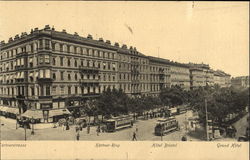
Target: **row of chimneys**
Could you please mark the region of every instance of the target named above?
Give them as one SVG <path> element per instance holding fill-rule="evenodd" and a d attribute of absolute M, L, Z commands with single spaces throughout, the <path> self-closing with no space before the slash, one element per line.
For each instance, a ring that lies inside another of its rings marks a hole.
<path fill-rule="evenodd" d="M 18 33 L 14 38 L 14 40 L 18 40 L 16 39 L 22 38 L 28 35 L 27 34 L 26 32 L 22 32 L 20 37 L 19 37 Z M 55 29 L 53 26 L 51 29 L 49 25 L 45 25 L 44 30 L 46 31 L 50 30 L 54 31 Z M 33 28 L 35 29 L 31 29 L 30 33 L 32 34 L 33 33 L 38 32 L 38 28 Z M 92 35 L 88 34 L 87 39 L 93 39 Z M 127 45 L 123 44 L 122 47 L 122 49 L 127 49 Z M 132 48 L 134 47 L 130 46 L 130 50 L 132 50 L 136 51 L 136 47 Z M 111 44 L 110 40 L 106 40 L 105 44 L 106 43 L 109 44 L 110 46 Z M 119 43 L 116 42 L 114 45 L 115 47 L 119 47 Z M 13 39 L 11 36 L 8 41 L 8 42 L 12 42 L 13 40 Z M 103 38 L 99 38 L 99 42 L 104 42 Z M 5 42 L 4 39 L 2 42 L 1 40 L 1 45 L 6 43 Z M 63 28 L 62 33 L 67 33 L 65 29 L 64 30 Z M 76 33 L 75 31 L 74 36 L 79 36 L 77 32 Z"/>

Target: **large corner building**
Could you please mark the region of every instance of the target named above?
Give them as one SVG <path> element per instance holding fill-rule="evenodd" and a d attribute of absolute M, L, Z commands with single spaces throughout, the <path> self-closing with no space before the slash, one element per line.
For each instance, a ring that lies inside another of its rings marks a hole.
<path fill-rule="evenodd" d="M 0 52 L 0 104 L 6 106 L 15 108 L 17 112 L 22 113 L 30 109 L 38 110 L 42 111 L 44 121 L 50 121 L 50 115 L 56 114 L 60 114 L 58 110 L 65 108 L 73 108 L 81 105 L 85 99 L 92 97 L 96 97 L 108 88 L 120 88 L 129 95 L 159 95 L 161 88 L 173 85 L 180 85 L 185 89 L 189 89 L 193 87 L 192 85 L 199 86 L 204 86 L 204 81 L 208 80 L 212 84 L 213 78 L 213 74 L 209 69 L 200 71 L 197 67 L 192 67 L 188 64 L 183 64 L 155 57 L 147 56 L 141 53 L 134 47 L 121 46 L 117 43 L 111 44 L 110 40 L 105 41 L 101 38 L 95 41 L 90 34 L 86 38 L 80 37 L 77 33 L 69 34 L 64 30 L 60 33 L 47 25 L 44 29 L 35 28 L 30 34 L 24 33 L 9 39 L 8 43 L 1 41 Z"/>

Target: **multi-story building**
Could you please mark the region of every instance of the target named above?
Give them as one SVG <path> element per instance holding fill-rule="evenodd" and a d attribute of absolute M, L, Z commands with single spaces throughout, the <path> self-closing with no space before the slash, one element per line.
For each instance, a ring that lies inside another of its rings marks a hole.
<path fill-rule="evenodd" d="M 190 74 L 189 67 L 188 65 L 176 62 L 172 62 L 172 60 L 169 64 L 170 66 L 170 70 L 171 74 L 170 76 L 171 86 L 177 85 L 182 87 L 183 89 L 188 90 L 190 89 Z"/>
<path fill-rule="evenodd" d="M 77 34 L 68 34 L 64 29 L 61 33 L 47 25 L 42 29 L 35 28 L 30 34 L 24 33 L 9 39 L 8 43 L 1 41 L 0 52 L 0 105 L 8 106 L 20 113 L 22 113 L 29 109 L 28 116 L 33 117 L 33 116 L 40 117 L 43 121 L 48 122 L 52 121 L 55 115 L 65 114 L 63 109 L 74 110 L 83 105 L 86 100 L 97 97 L 108 88 L 122 89 L 127 94 L 131 96 L 152 95 L 158 95 L 163 87 L 178 85 L 186 89 L 190 89 L 190 65 L 170 61 L 165 59 L 147 56 L 141 53 L 134 47 L 121 46 L 117 43 L 111 44 L 110 40 L 105 41 L 101 38 L 95 41 L 90 34 L 86 38 L 81 37 Z M 211 73 L 203 67 L 203 72 L 202 83 L 196 84 L 204 86 L 204 81 L 210 82 L 212 79 Z M 226 78 L 218 80 L 220 84 L 226 83 Z M 192 70 L 192 75 L 195 75 L 196 71 Z M 35 110 L 32 114 L 31 109 Z"/>
<path fill-rule="evenodd" d="M 248 88 L 249 86 L 249 76 L 241 76 L 239 77 L 233 77 L 231 80 L 231 84 L 233 87 L 240 88 Z"/>
<path fill-rule="evenodd" d="M 153 96 L 159 95 L 160 92 L 162 88 L 169 87 L 170 87 L 171 83 L 170 82 L 170 71 L 169 60 L 165 60 L 165 59 L 148 56 L 150 64 L 149 63 L 150 69 L 149 73 L 150 81 L 150 94 L 155 95 Z"/>
<path fill-rule="evenodd" d="M 190 67 L 190 87 L 191 89 L 196 88 L 200 86 L 204 87 L 204 86 L 208 85 L 210 86 L 214 85 L 214 81 L 213 80 L 214 76 L 213 72 L 210 68 L 209 65 L 205 64 L 198 64 L 190 63 L 188 64 Z"/>
<path fill-rule="evenodd" d="M 220 70 L 216 70 L 215 72 L 214 70 L 214 84 L 216 84 L 222 87 L 229 87 L 231 84 L 231 80 L 230 77 L 232 76 Z"/>

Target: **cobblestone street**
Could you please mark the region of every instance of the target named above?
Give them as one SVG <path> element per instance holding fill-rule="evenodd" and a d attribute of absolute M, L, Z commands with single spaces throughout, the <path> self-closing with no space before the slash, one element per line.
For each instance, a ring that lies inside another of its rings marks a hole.
<path fill-rule="evenodd" d="M 87 134 L 87 130 L 85 127 L 80 133 L 80 140 L 90 141 L 95 140 L 99 141 L 100 140 L 109 140 L 114 141 L 118 140 L 123 141 L 128 141 L 132 140 L 132 134 L 136 127 L 138 128 L 137 137 L 137 141 L 160 141 L 162 137 L 154 135 L 154 128 L 157 119 L 151 119 L 147 120 L 138 120 L 138 122 L 134 124 L 133 128 L 128 128 L 120 130 L 115 132 L 109 133 L 101 133 L 97 137 L 96 131 L 96 127 L 91 127 L 90 134 Z M 26 130 L 26 134 L 27 140 L 76 140 L 76 136 L 75 127 L 71 125 L 70 130 L 65 130 L 61 127 L 55 128 L 35 129 L 35 135 L 31 135 L 31 130 L 29 129 Z M 25 129 L 21 128 L 16 129 L 16 124 L 15 120 L 5 118 L 1 116 L 1 140 L 25 140 Z M 169 133 L 163 137 L 163 141 L 180 141 L 185 132 L 184 125 L 185 118 L 185 114 L 176 116 L 176 117 L 181 127 L 181 131 L 176 131 Z M 192 137 L 187 139 L 196 141 L 199 140 Z M 193 114 L 188 112 L 186 117 L 189 117 Z"/>

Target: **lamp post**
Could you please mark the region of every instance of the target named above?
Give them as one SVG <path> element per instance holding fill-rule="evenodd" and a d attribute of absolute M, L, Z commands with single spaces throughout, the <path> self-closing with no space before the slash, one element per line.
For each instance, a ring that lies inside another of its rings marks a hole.
<path fill-rule="evenodd" d="M 27 123 L 25 119 L 23 122 L 24 131 L 25 131 L 24 135 L 25 137 L 24 136 L 26 142 L 27 139 L 26 132 L 27 126 Z"/>
<path fill-rule="evenodd" d="M 34 132 L 34 119 L 33 116 L 31 120 L 32 125 L 32 129 L 31 134 L 32 135 L 36 134 Z"/>
<path fill-rule="evenodd" d="M 206 138 L 208 142 L 209 140 L 209 135 L 208 131 L 209 129 L 208 124 L 208 120 L 207 107 L 207 100 L 205 97 L 205 107 L 206 121 Z"/>

